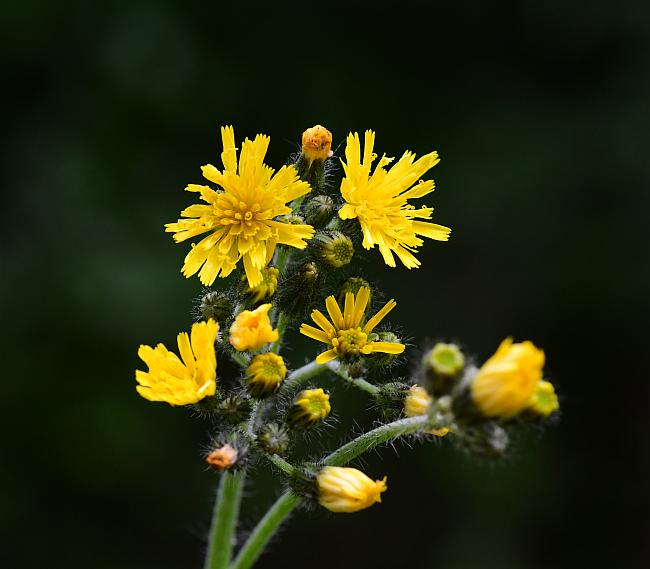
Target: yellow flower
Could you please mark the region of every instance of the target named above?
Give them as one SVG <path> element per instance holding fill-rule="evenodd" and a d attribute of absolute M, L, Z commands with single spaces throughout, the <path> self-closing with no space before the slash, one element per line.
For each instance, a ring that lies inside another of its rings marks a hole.
<path fill-rule="evenodd" d="M 287 415 L 287 421 L 291 426 L 305 428 L 312 426 L 325 420 L 329 415 L 331 411 L 330 396 L 321 388 L 305 389 L 298 393 L 294 399 L 293 404 Z"/>
<path fill-rule="evenodd" d="M 554 387 L 549 381 L 541 380 L 537 385 L 534 393 L 528 407 L 530 411 L 546 418 L 559 409 L 559 402 Z"/>
<path fill-rule="evenodd" d="M 256 355 L 252 360 L 247 369 L 247 387 L 250 393 L 255 397 L 265 397 L 277 392 L 282 382 L 286 376 L 287 370 L 283 358 L 275 353 L 267 353 Z"/>
<path fill-rule="evenodd" d="M 230 329 L 230 342 L 238 351 L 257 350 L 267 344 L 278 340 L 279 334 L 277 329 L 273 329 L 269 318 L 268 313 L 272 306 L 269 302 L 260 306 L 252 311 L 244 310 L 237 316 Z"/>
<path fill-rule="evenodd" d="M 434 190 L 433 180 L 416 182 L 422 175 L 439 162 L 438 153 L 432 152 L 415 161 L 415 155 L 408 151 L 388 170 L 384 169 L 393 159 L 383 155 L 370 176 L 371 165 L 378 155 L 373 153 L 375 133 L 369 130 L 365 133 L 364 153 L 362 160 L 359 133 L 348 134 L 346 152 L 347 164 L 343 163 L 345 176 L 341 184 L 341 193 L 346 203 L 339 211 L 340 219 L 359 219 L 363 234 L 363 247 L 369 249 L 378 246 L 387 266 L 395 267 L 394 252 L 407 268 L 417 268 L 421 263 L 413 254 L 423 242 L 418 235 L 441 241 L 447 241 L 451 230 L 447 227 L 419 220 L 430 219 L 433 209 L 428 207 L 414 208 L 407 200 L 423 197 Z"/>
<path fill-rule="evenodd" d="M 187 278 L 198 272 L 201 282 L 209 287 L 218 276 L 227 277 L 242 258 L 249 286 L 256 287 L 262 279 L 261 271 L 271 260 L 277 244 L 283 244 L 302 249 L 306 247 L 306 241 L 313 236 L 314 230 L 310 225 L 285 223 L 275 219 L 293 211 L 285 204 L 309 192 L 310 185 L 300 180 L 293 166 L 283 166 L 277 173 L 263 162 L 270 140 L 267 135 L 257 135 L 253 141 L 246 139 L 243 143 L 238 163 L 233 127 L 221 127 L 223 146 L 221 157 L 224 168 L 223 173 L 211 164 L 201 167 L 204 177 L 221 187 L 216 191 L 205 185 L 189 184 L 185 190 L 199 193 L 207 205 L 198 204 L 190 206 L 181 212 L 182 219 L 165 225 L 166 231 L 174 233 L 175 242 L 180 242 L 210 231 L 210 234 L 193 247 L 185 259 L 182 271 Z"/>
<path fill-rule="evenodd" d="M 139 357 L 147 364 L 149 372 L 136 370 L 137 391 L 144 398 L 151 401 L 163 401 L 173 405 L 184 405 L 196 403 L 205 397 L 214 395 L 216 387 L 216 358 L 214 345 L 219 326 L 217 322 L 211 319 L 206 322 L 194 323 L 191 330 L 191 341 L 186 332 L 178 334 L 177 343 L 182 360 L 162 344 L 158 344 L 155 349 L 149 346 L 141 345 L 138 351 Z"/>
<path fill-rule="evenodd" d="M 512 417 L 526 408 L 529 404 L 537 386 L 542 377 L 542 370 L 545 358 L 543 351 L 539 349 L 530 341 L 513 344 L 512 338 L 504 340 L 494 355 L 483 365 L 474 379 L 471 388 L 471 395 L 474 402 L 483 414 L 488 417 Z"/>
<path fill-rule="evenodd" d="M 332 136 L 331 132 L 321 125 L 317 125 L 304 131 L 302 137 L 302 154 L 311 162 L 315 160 L 323 160 L 332 155 L 331 150 Z"/>
<path fill-rule="evenodd" d="M 252 287 L 248 287 L 247 293 L 255 304 L 256 303 L 264 299 L 271 298 L 275 293 L 277 289 L 279 272 L 277 268 L 273 267 L 267 267 L 261 270 L 262 278 L 258 285 Z M 245 281 L 245 277 L 241 278 Z"/>
<path fill-rule="evenodd" d="M 343 314 L 334 296 L 327 297 L 326 306 L 331 322 L 318 310 L 312 310 L 311 319 L 317 324 L 319 329 L 307 324 L 301 324 L 300 332 L 304 335 L 331 346 L 329 350 L 320 354 L 316 359 L 317 364 L 324 364 L 338 357 L 381 352 L 391 354 L 401 354 L 405 348 L 405 344 L 369 340 L 369 336 L 382 319 L 396 306 L 396 302 L 392 299 L 375 315 L 367 321 L 363 327 L 361 325 L 370 296 L 370 290 L 366 287 L 361 287 L 356 295 L 351 292 L 346 293 Z"/>
<path fill-rule="evenodd" d="M 387 490 L 386 479 L 374 481 L 362 472 L 354 468 L 325 466 L 317 476 L 317 484 L 320 504 L 330 511 L 340 513 L 348 513 L 360 511 L 371 506 L 376 502 L 381 502 L 381 493 Z"/>
<path fill-rule="evenodd" d="M 414 417 L 428 414 L 430 408 L 433 402 L 431 397 L 424 388 L 414 384 L 409 390 L 404 400 L 404 412 L 407 417 Z M 443 427 L 441 428 L 427 430 L 428 433 L 441 437 L 449 433 L 449 428 Z"/>

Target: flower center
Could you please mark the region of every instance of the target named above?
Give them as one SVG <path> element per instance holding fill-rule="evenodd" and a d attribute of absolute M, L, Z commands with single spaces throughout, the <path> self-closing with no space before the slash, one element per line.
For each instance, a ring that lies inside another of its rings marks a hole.
<path fill-rule="evenodd" d="M 223 225 L 239 225 L 243 228 L 252 226 L 254 221 L 257 219 L 255 214 L 261 210 L 261 206 L 259 203 L 255 202 L 248 204 L 240 200 L 237 204 L 233 204 L 231 209 L 225 209 L 221 211 L 222 215 L 220 222 Z"/>
<path fill-rule="evenodd" d="M 332 344 L 336 349 L 338 353 L 342 355 L 349 354 L 359 354 L 361 350 L 367 343 L 367 334 L 362 331 L 360 327 L 338 331 L 338 336 L 332 339 Z"/>

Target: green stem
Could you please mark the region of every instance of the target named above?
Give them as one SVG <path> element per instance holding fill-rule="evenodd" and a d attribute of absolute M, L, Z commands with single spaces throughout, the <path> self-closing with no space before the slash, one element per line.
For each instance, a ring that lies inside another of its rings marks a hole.
<path fill-rule="evenodd" d="M 229 569 L 248 569 L 253 565 L 260 555 L 266 545 L 280 525 L 299 504 L 302 499 L 288 490 L 279 498 L 276 501 L 257 525 L 247 541 L 240 551 L 231 565 Z"/>
<path fill-rule="evenodd" d="M 270 351 L 277 354 L 280 350 L 283 337 L 287 327 L 288 321 L 289 320 L 285 312 L 279 312 L 276 325 L 279 335 L 278 340 L 272 344 Z"/>
<path fill-rule="evenodd" d="M 233 535 L 236 525 L 245 477 L 245 470 L 234 472 L 227 471 L 222 474 L 214 509 L 207 551 L 203 569 L 226 569 L 230 561 L 233 544 Z"/>
<path fill-rule="evenodd" d="M 248 366 L 250 362 L 250 358 L 245 354 L 241 352 L 235 351 L 231 354 L 232 359 L 238 364 L 242 367 L 244 368 L 248 367 Z"/>
<path fill-rule="evenodd" d="M 299 470 L 277 454 L 270 455 L 264 455 L 271 463 L 288 476 L 292 476 L 298 472 Z"/>
<path fill-rule="evenodd" d="M 429 418 L 425 415 L 403 419 L 386 424 L 376 428 L 354 439 L 331 453 L 323 459 L 322 464 L 330 466 L 342 466 L 364 453 L 373 448 L 402 436 L 420 431 L 429 425 Z"/>
<path fill-rule="evenodd" d="M 419 416 L 400 420 L 381 426 L 366 433 L 344 445 L 324 458 L 322 464 L 332 466 L 341 466 L 377 446 L 404 435 L 411 434 L 422 430 L 428 426 L 429 420 L 427 416 Z M 301 498 L 289 491 L 281 496 L 257 525 L 253 532 L 237 556 L 230 569 L 249 569 L 257 559 L 272 536 L 286 518 L 300 502 Z M 277 467 L 284 471 L 295 468 L 279 457 L 268 457 Z"/>
<path fill-rule="evenodd" d="M 354 378 L 349 376 L 339 362 L 333 361 L 325 365 L 332 371 L 332 372 L 353 386 L 373 396 L 377 396 L 380 392 L 380 388 L 361 378 Z"/>
<path fill-rule="evenodd" d="M 298 387 L 304 384 L 313 378 L 318 376 L 329 369 L 327 366 L 318 364 L 314 361 L 313 361 L 297 369 L 290 373 L 283 383 L 282 390 L 286 390 Z"/>

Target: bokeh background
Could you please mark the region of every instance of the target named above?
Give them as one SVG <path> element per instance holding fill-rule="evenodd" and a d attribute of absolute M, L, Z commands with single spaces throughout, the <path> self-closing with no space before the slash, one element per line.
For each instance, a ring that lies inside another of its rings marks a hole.
<path fill-rule="evenodd" d="M 135 395 L 133 373 L 138 343 L 173 342 L 176 332 L 189 326 L 191 304 L 201 285 L 178 274 L 187 247 L 175 245 L 161 227 L 192 201 L 183 185 L 200 180 L 199 165 L 219 160 L 218 126 L 233 123 L 240 138 L 262 132 L 272 135 L 269 163 L 280 166 L 295 149 L 303 128 L 324 123 L 340 144 L 349 130 L 376 129 L 379 149 L 395 156 L 407 148 L 421 154 L 436 148 L 443 157 L 434 174 L 436 220 L 454 229 L 450 243 L 426 243 L 420 271 L 377 269 L 371 276 L 400 303 L 393 319 L 419 341 L 454 338 L 483 360 L 506 335 L 531 339 L 547 350 L 548 370 L 562 397 L 560 424 L 522 438 L 505 461 L 489 465 L 455 452 L 448 444 L 383 449 L 365 462 L 370 474 L 389 476 L 390 488 L 382 505 L 352 516 L 298 513 L 259 564 L 268 568 L 395 567 L 461 569 L 648 567 L 648 553 L 648 284 L 650 33 L 648 6 L 641 2 L 496 2 L 252 3 L 120 1 L 109 3 L 24 1 L 3 4 L 2 31 L 2 277 L 0 281 L 2 340 L 0 560 L 3 567 L 163 569 L 200 567 L 217 475 L 205 470 L 199 453 L 206 440 L 204 425 L 182 410 L 148 403 Z M 261 468 L 249 482 L 241 530 L 249 531 L 278 488 Z M 342 388 L 332 395 L 342 422 L 370 425 L 365 398 Z M 303 341 L 290 355 L 297 366 L 315 347 Z"/>

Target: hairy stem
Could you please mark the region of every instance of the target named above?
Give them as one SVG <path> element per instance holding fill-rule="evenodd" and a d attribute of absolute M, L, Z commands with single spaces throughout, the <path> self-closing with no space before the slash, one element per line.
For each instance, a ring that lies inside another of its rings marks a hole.
<path fill-rule="evenodd" d="M 325 457 L 322 462 L 324 465 L 333 466 L 342 466 L 364 453 L 376 447 L 402 436 L 414 433 L 422 430 L 429 425 L 429 418 L 425 415 L 403 419 L 386 424 L 376 428 L 356 438 L 342 446 Z"/>
<path fill-rule="evenodd" d="M 208 547 L 204 564 L 204 569 L 226 569 L 230 562 L 233 544 L 233 535 L 236 525 L 245 477 L 245 470 L 235 472 L 226 471 L 222 474 L 214 509 L 209 538 Z"/>
<path fill-rule="evenodd" d="M 274 503 L 257 525 L 247 541 L 241 549 L 229 569 L 248 569 L 254 564 L 273 535 L 280 525 L 299 504 L 302 499 L 288 490 Z"/>
<path fill-rule="evenodd" d="M 380 388 L 361 378 L 354 378 L 349 376 L 343 366 L 335 360 L 325 365 L 332 371 L 332 372 L 353 386 L 375 397 L 380 392 Z"/>
<path fill-rule="evenodd" d="M 313 378 L 318 376 L 329 369 L 327 366 L 317 364 L 315 361 L 313 361 L 297 369 L 290 373 L 283 383 L 282 390 L 286 390 L 298 387 L 306 383 Z"/>
<path fill-rule="evenodd" d="M 270 455 L 265 455 L 266 457 L 271 463 L 288 476 L 293 476 L 296 472 L 300 472 L 296 468 L 283 458 L 276 454 Z"/>
<path fill-rule="evenodd" d="M 429 426 L 429 418 L 425 415 L 411 418 L 403 419 L 381 426 L 366 433 L 344 445 L 324 458 L 322 464 L 332 466 L 341 466 L 375 447 L 402 436 L 420 431 Z M 230 569 L 249 569 L 257 559 L 270 539 L 286 518 L 295 508 L 301 502 L 301 498 L 288 490 L 278 499 L 264 517 L 260 520 L 250 537 L 237 556 Z M 279 468 L 288 474 L 295 468 L 281 458 L 275 455 L 268 458 Z"/>

